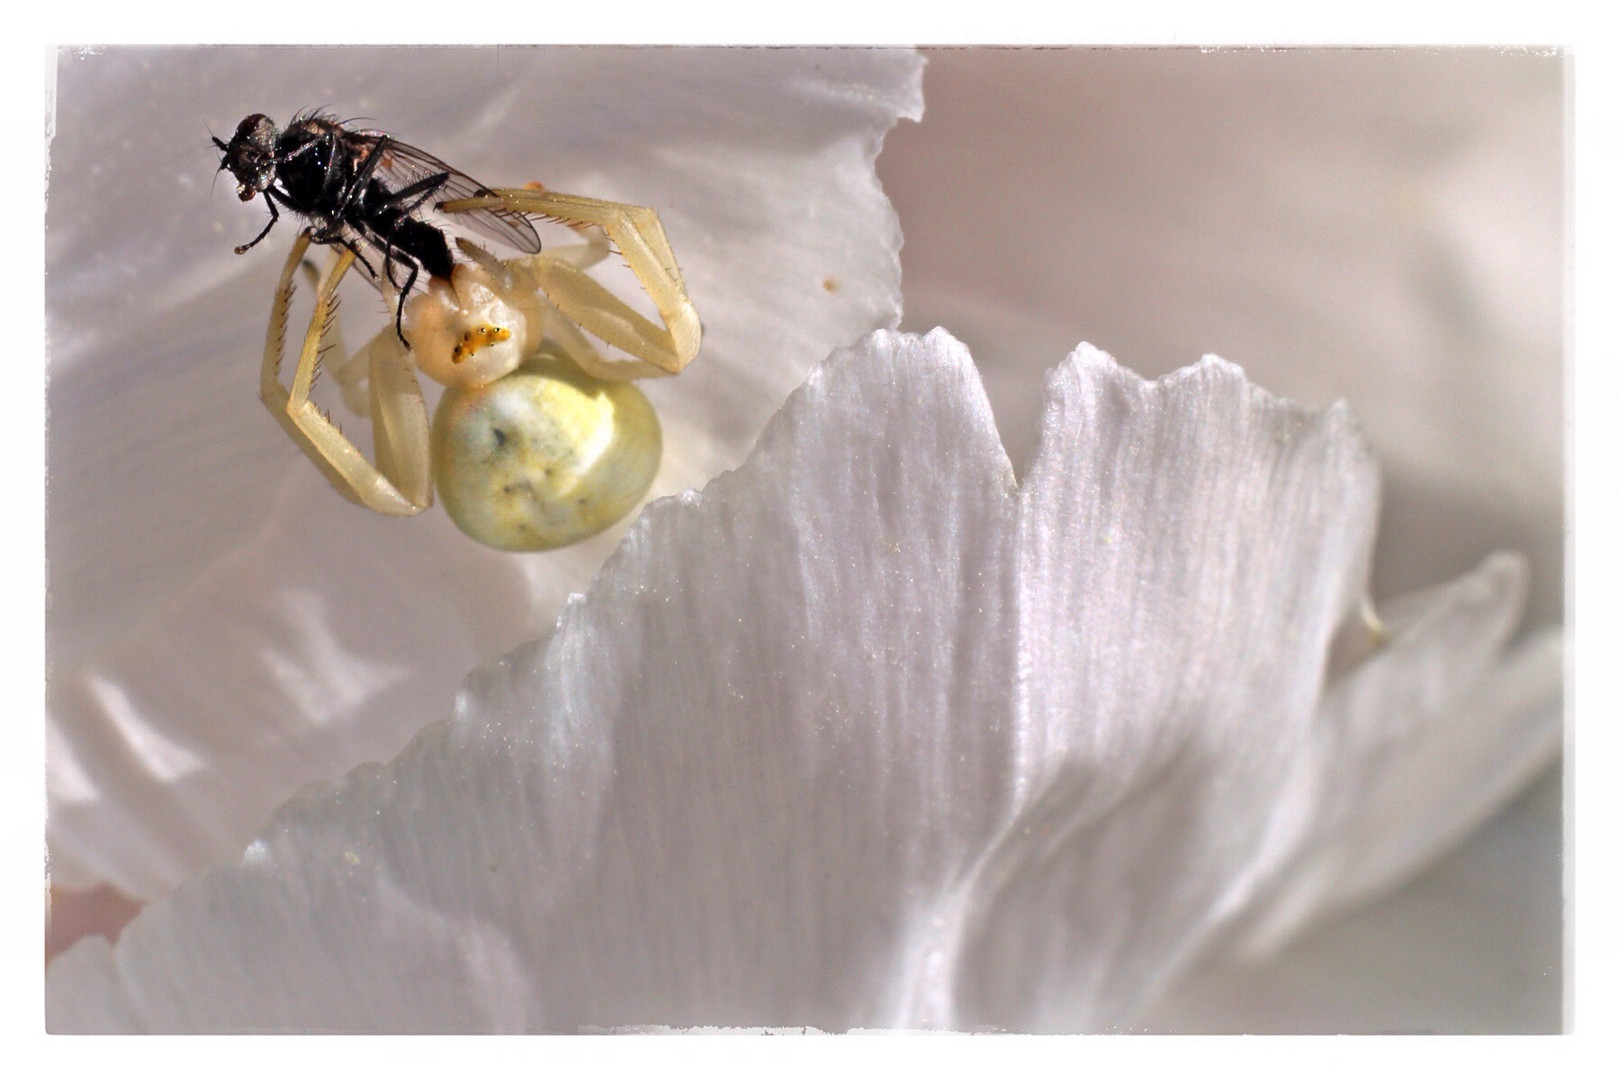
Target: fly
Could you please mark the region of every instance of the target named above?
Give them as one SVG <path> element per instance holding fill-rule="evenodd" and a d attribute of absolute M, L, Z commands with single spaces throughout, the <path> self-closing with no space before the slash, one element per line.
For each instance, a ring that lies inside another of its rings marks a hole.
<path fill-rule="evenodd" d="M 272 216 L 262 231 L 251 241 L 234 249 L 240 255 L 264 239 L 281 215 L 277 205 L 307 220 L 312 243 L 340 244 L 353 252 L 375 282 L 381 280 L 361 247 L 381 255 L 383 275 L 397 292 L 396 333 L 407 346 L 402 329 L 403 303 L 423 270 L 432 278 L 449 279 L 455 263 L 444 231 L 420 216 L 425 207 L 492 194 L 492 190 L 434 156 L 379 131 L 349 128 L 328 116 L 313 112 L 298 115 L 282 130 L 265 114 L 252 114 L 241 121 L 229 143 L 212 138 L 221 152 L 220 169 L 235 176 L 239 198 L 246 203 L 262 194 Z M 542 245 L 531 221 L 522 213 L 500 207 L 458 214 L 457 223 L 526 253 L 538 253 Z M 407 271 L 403 288 L 395 277 L 397 267 Z"/>

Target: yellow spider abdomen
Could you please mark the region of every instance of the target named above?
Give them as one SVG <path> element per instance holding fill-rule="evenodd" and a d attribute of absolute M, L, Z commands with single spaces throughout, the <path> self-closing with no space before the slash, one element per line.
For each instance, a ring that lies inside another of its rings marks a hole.
<path fill-rule="evenodd" d="M 433 476 L 440 500 L 454 522 L 469 536 L 494 548 L 521 551 L 546 550 L 577 542 L 600 532 L 627 515 L 647 492 L 659 467 L 662 441 L 660 424 L 648 400 L 632 382 L 606 382 L 587 375 L 564 356 L 543 350 L 510 374 L 479 388 L 445 390 L 432 423 Z"/>

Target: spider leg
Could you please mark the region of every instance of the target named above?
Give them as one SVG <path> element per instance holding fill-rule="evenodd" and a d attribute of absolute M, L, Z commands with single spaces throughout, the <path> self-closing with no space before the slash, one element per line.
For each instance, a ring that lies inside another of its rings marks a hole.
<path fill-rule="evenodd" d="M 329 317 L 324 328 L 320 351 L 322 373 L 330 375 L 338 382 L 346 408 L 357 416 L 370 417 L 370 410 L 366 379 L 371 343 L 352 353 L 346 349 L 340 321 Z M 314 264 L 313 260 L 306 256 L 301 263 L 301 268 L 309 286 L 315 290 L 319 289 L 322 273 Z M 337 251 L 331 251 L 327 260 L 328 266 L 339 257 Z"/>
<path fill-rule="evenodd" d="M 591 277 L 572 260 L 543 253 L 512 262 L 526 271 L 539 291 L 572 323 L 634 359 L 605 359 L 595 350 L 576 358 L 587 372 L 602 379 L 618 380 L 677 374 L 693 359 L 701 342 L 701 325 L 685 289 L 684 281 L 655 209 L 533 189 L 499 189 L 487 196 L 447 201 L 439 208 L 449 214 L 493 207 L 531 214 L 576 227 L 598 225 L 621 253 L 657 309 L 664 326 L 656 326 Z"/>
<path fill-rule="evenodd" d="M 280 425 L 344 497 L 381 513 L 396 516 L 414 515 L 432 504 L 428 417 L 408 354 L 385 335 L 378 335 L 362 350 L 368 354 L 370 407 L 376 463 L 372 464 L 309 397 L 322 363 L 322 349 L 335 343 L 330 321 L 335 309 L 338 284 L 357 258 L 351 246 L 333 258 L 318 284 L 314 311 L 300 351 L 298 365 L 290 388 L 281 384 L 280 369 L 295 274 L 313 236 L 307 231 L 301 233 L 285 263 L 272 306 L 261 370 L 261 399 Z"/>
<path fill-rule="evenodd" d="M 341 224 L 333 224 L 319 228 L 306 230 L 311 242 L 324 245 L 339 245 L 352 252 L 369 277 L 375 282 L 377 278 L 375 269 L 365 256 L 357 242 L 346 232 Z"/>

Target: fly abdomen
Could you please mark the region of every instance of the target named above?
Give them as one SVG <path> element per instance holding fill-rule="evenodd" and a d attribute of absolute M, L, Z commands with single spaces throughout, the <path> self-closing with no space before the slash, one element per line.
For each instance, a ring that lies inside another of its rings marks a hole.
<path fill-rule="evenodd" d="M 432 277 L 447 279 L 451 276 L 454 262 L 448 242 L 442 230 L 408 215 L 388 212 L 379 216 L 374 225 L 376 233 L 385 238 L 388 244 L 412 258 Z M 391 221 L 380 220 L 391 216 Z"/>

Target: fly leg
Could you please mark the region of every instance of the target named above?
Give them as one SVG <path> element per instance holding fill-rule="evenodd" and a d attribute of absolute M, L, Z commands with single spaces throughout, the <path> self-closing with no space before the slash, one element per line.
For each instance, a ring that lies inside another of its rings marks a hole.
<path fill-rule="evenodd" d="M 341 219 L 347 214 L 357 198 L 366 190 L 371 178 L 382 158 L 384 151 L 391 140 L 385 134 L 377 138 L 367 153 L 343 197 L 336 217 Z M 334 151 L 330 160 L 335 164 L 337 155 Z M 386 200 L 382 205 L 388 205 L 391 200 Z"/>
<path fill-rule="evenodd" d="M 366 272 L 369 277 L 376 281 L 376 274 L 375 269 L 369 262 L 356 244 L 347 238 L 339 237 L 336 242 L 340 243 L 346 248 L 353 253 Z"/>
<path fill-rule="evenodd" d="M 401 260 L 407 262 L 410 268 L 405 286 L 398 294 L 396 305 L 396 336 L 408 349 L 410 345 L 403 334 L 402 325 L 403 305 L 419 275 L 419 267 L 415 261 L 407 257 Z"/>
<path fill-rule="evenodd" d="M 445 185 L 451 174 L 439 173 L 423 178 L 389 195 L 377 208 L 379 218 L 385 215 L 389 218 L 387 226 L 375 228 L 385 247 L 385 271 L 391 284 L 395 285 L 392 270 L 395 251 L 401 252 L 399 260 L 410 268 L 404 288 L 399 290 L 396 306 L 396 334 L 400 341 L 410 347 L 402 329 L 403 305 L 418 278 L 425 261 L 431 269 L 432 261 L 419 245 L 414 251 L 401 245 L 397 234 L 405 224 L 420 233 L 427 229 L 437 233 L 435 228 L 410 216 Z M 447 247 L 444 252 L 446 259 L 445 272 L 449 269 Z M 369 157 L 366 169 L 373 167 Z M 438 234 L 439 242 L 443 242 L 442 234 Z"/>
<path fill-rule="evenodd" d="M 266 202 L 271 214 L 270 220 L 261 232 L 251 241 L 245 244 L 235 247 L 234 252 L 239 255 L 243 254 L 263 240 L 279 219 L 279 213 L 268 189 L 264 193 Z"/>
<path fill-rule="evenodd" d="M 402 217 L 415 212 L 447 183 L 450 177 L 450 173 L 439 173 L 424 178 L 390 194 L 382 205 L 398 209 Z M 408 205 L 400 206 L 407 200 L 411 200 Z"/>

